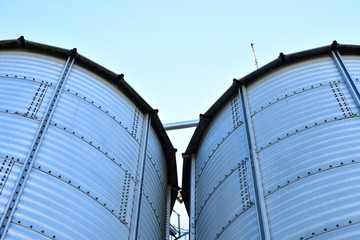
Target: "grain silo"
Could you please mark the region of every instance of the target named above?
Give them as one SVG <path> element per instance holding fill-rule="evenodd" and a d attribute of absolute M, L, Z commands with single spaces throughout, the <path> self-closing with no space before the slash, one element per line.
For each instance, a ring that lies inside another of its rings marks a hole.
<path fill-rule="evenodd" d="M 67 50 L 24 40 L 22 36 L 17 40 L 0 41 L 0 158 L 1 164 L 0 200 L 1 218 L 0 233 L 1 239 L 167 239 L 169 215 L 176 196 L 177 178 L 175 160 L 175 151 L 167 136 L 157 115 L 157 111 L 152 108 L 131 88 L 121 75 L 116 74 L 80 55 L 75 50 Z"/>
<path fill-rule="evenodd" d="M 235 79 L 233 84 L 207 112 L 200 116 L 200 122 L 184 155 L 183 197 L 190 215 L 190 234 L 192 240 L 237 239 L 360 239 L 360 121 L 359 117 L 360 97 L 360 46 L 348 45 L 339 45 L 335 41 L 332 45 L 288 55 L 280 54 L 279 58 L 239 80 Z"/>

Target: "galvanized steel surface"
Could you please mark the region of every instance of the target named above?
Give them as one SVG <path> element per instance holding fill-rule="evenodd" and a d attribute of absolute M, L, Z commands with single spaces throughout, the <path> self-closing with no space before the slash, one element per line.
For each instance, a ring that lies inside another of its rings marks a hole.
<path fill-rule="evenodd" d="M 209 127 L 196 158 L 195 183 L 195 227 L 197 239 L 225 239 L 234 232 L 234 229 L 244 229 L 243 223 L 248 222 L 252 222 L 251 226 L 246 226 L 246 230 L 248 234 L 237 235 L 237 239 L 247 239 L 251 235 L 250 239 L 257 239 L 259 236 L 254 204 L 254 187 L 251 180 L 251 168 L 249 164 L 249 154 L 247 150 L 247 146 L 241 102 L 238 97 L 234 97 L 223 109 L 213 121 Z"/>
<path fill-rule="evenodd" d="M 318 233 L 331 226 L 349 221 L 360 216 L 353 211 L 358 208 L 359 197 L 351 193 L 359 192 L 357 184 L 351 181 L 356 175 L 357 164 L 349 168 L 338 167 L 359 157 L 355 145 L 360 139 L 355 129 L 360 128 L 360 123 L 357 117 L 359 112 L 341 76 L 335 71 L 325 71 L 332 68 L 336 70 L 332 58 L 322 58 L 294 65 L 289 70 L 286 68 L 256 81 L 248 87 L 250 106 L 254 109 L 252 117 L 267 206 L 267 210 L 272 238 L 277 239 L 295 239 L 304 238 L 313 232 Z M 273 81 L 281 78 L 281 84 L 277 85 L 276 91 L 270 91 L 264 83 Z M 347 183 L 349 188 L 345 190 L 342 186 Z M 342 205 L 341 209 L 336 210 L 338 205 Z M 312 74 L 300 74 L 304 71 Z"/>
<path fill-rule="evenodd" d="M 22 170 L 24 164 L 39 131 L 42 139 L 36 146 L 36 152 L 29 175 L 25 178 L 20 195 L 9 219 L 9 227 L 4 235 L 6 239 L 127 239 L 130 231 L 135 190 L 137 170 L 143 134 L 144 113 L 133 101 L 106 80 L 81 66 L 74 65 L 67 75 L 60 92 L 55 95 L 54 90 L 66 61 L 43 54 L 15 51 L 0 52 L 0 148 L 0 160 L 3 164 L 0 173 L 4 171 L 4 176 L 0 184 L 0 208 L 4 210 Z M 146 236 L 148 232 L 153 232 L 154 240 L 165 237 L 168 175 L 168 165 L 163 148 L 164 139 L 160 142 L 157 131 L 151 128 L 149 138 L 143 194 L 145 199 L 142 203 L 140 215 L 142 236 Z M 55 96 L 57 103 L 51 113 L 47 110 L 50 103 L 51 96 Z M 42 129 L 40 124 L 45 114 L 49 119 L 49 126 Z"/>
<path fill-rule="evenodd" d="M 65 60 L 60 59 L 53 57 L 45 55 L 40 55 L 38 54 L 16 50 L 14 51 L 0 51 L 0 59 L 1 63 L 0 68 L 0 76 L 5 76 L 11 78 L 19 79 L 30 80 L 38 82 L 46 82 L 53 85 L 57 83 L 62 72 L 65 62 Z"/>
<path fill-rule="evenodd" d="M 148 145 L 144 177 L 143 198 L 141 202 L 140 212 L 141 216 L 139 224 L 139 232 L 138 239 L 165 239 L 166 213 L 167 185 L 166 186 L 167 178 L 167 173 L 163 151 L 158 147 L 160 143 L 154 131 L 150 129 L 148 140 Z"/>
<path fill-rule="evenodd" d="M 353 48 L 338 48 L 346 53 L 341 55 L 344 65 L 335 64 L 336 60 L 331 57 L 331 51 L 337 49 L 334 44 L 328 51 L 321 54 L 315 50 L 313 58 L 309 53 L 298 53 L 299 60 L 288 65 L 286 59 L 296 59 L 296 54 L 288 58 L 282 57 L 283 65 L 265 72 L 260 69 L 252 80 L 235 81 L 239 88 L 244 86 L 247 93 L 245 101 L 249 110 L 255 146 L 254 156 L 259 165 L 259 177 L 262 191 L 259 195 L 264 203 L 264 211 L 270 231 L 269 239 L 359 239 L 360 207 L 359 165 L 360 161 L 360 128 L 359 109 L 356 104 L 357 98 L 351 86 L 346 81 L 353 81 L 359 91 L 360 81 L 360 62 L 359 51 L 354 55 L 348 55 Z M 245 158 L 251 158 L 247 150 L 243 115 L 239 118 L 241 122 L 239 126 L 232 129 L 231 122 L 235 117 L 229 110 L 237 96 L 230 90 L 225 95 L 216 103 L 208 111 L 211 115 L 208 124 L 200 121 L 200 135 L 193 136 L 192 143 L 201 138 L 197 146 L 190 146 L 184 156 L 186 166 L 190 153 L 195 156 L 195 198 L 195 225 L 196 239 L 261 239 L 258 222 L 264 221 L 263 216 L 256 214 L 257 204 L 254 200 L 256 186 L 251 184 L 254 177 Z M 244 189 L 239 189 L 239 181 L 233 171 L 241 158 L 245 160 L 247 185 L 252 205 L 245 211 L 238 213 Z M 345 79 L 341 72 L 345 66 L 351 77 Z"/>
<path fill-rule="evenodd" d="M 230 222 L 226 228 L 226 230 L 219 235 L 218 239 L 225 240 L 236 239 L 253 240 L 257 240 L 260 238 L 258 228 L 255 226 L 259 226 L 258 225 L 255 206 L 242 213 L 241 217 L 234 219 L 234 222 Z"/>
<path fill-rule="evenodd" d="M 342 59 L 344 63 L 345 67 L 346 67 L 353 78 L 354 81 L 359 81 L 360 73 L 360 56 L 352 55 L 348 56 L 347 54 L 346 56 L 342 56 Z"/>
<path fill-rule="evenodd" d="M 360 57 L 358 56 L 342 56 L 343 61 L 345 66 L 348 70 L 358 90 L 360 91 Z"/>
<path fill-rule="evenodd" d="M 1 217 L 0 232 L 1 239 L 5 239 L 7 232 L 14 217 L 15 213 L 18 209 L 18 206 L 26 184 L 30 177 L 30 173 L 34 165 L 35 160 L 40 146 L 43 140 L 45 133 L 49 126 L 50 120 L 53 114 L 53 111 L 57 104 L 59 96 L 62 90 L 68 74 L 74 62 L 73 55 L 67 59 L 67 60 L 64 66 L 58 82 L 57 82 L 53 93 L 50 98 L 50 102 L 48 104 L 45 111 L 44 116 L 36 133 L 32 142 L 31 146 L 23 163 L 23 165 L 15 187 L 12 191 L 10 198 L 3 212 Z"/>

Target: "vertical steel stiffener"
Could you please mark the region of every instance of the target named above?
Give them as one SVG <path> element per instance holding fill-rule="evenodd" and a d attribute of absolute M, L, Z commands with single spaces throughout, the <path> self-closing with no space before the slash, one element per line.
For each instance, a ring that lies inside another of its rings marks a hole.
<path fill-rule="evenodd" d="M 356 86 L 343 61 L 341 58 L 341 56 L 337 50 L 333 50 L 332 53 L 333 60 L 335 61 L 336 65 L 338 68 L 353 98 L 358 108 L 360 109 L 360 95 L 359 91 L 356 87 Z"/>
<path fill-rule="evenodd" d="M 138 238 L 139 228 L 140 217 L 142 196 L 143 187 L 146 162 L 147 147 L 149 134 L 149 130 L 151 123 L 151 119 L 149 114 L 146 114 L 144 118 L 144 132 L 142 136 L 142 141 L 141 145 L 144 146 L 141 150 L 140 154 L 139 155 L 139 161 L 137 169 L 136 180 L 136 184 L 134 200 L 134 206 L 136 206 L 133 211 L 132 217 L 132 221 L 133 226 L 131 229 L 129 236 L 129 240 L 136 239 Z"/>
<path fill-rule="evenodd" d="M 235 80 L 233 85 L 223 95 L 205 114 L 207 122 L 201 120 L 184 155 L 184 198 L 188 206 L 195 205 L 195 240 L 210 239 L 280 239 L 345 238 L 356 239 L 360 237 L 359 226 L 360 189 L 358 183 L 360 179 L 360 124 L 359 115 L 360 97 L 359 92 L 360 80 L 360 47 L 352 45 L 333 45 L 289 55 L 281 54 L 279 58 L 239 80 Z M 244 204 L 249 197 L 251 203 L 240 212 L 238 206 Z M 191 183 L 193 169 L 195 169 L 195 188 Z M 242 158 L 247 165 L 237 164 Z M 234 173 L 238 169 L 241 174 L 237 177 Z M 194 160 L 196 167 L 189 167 Z M 243 110 L 238 116 L 238 108 Z M 187 156 L 196 156 L 195 160 Z"/>
<path fill-rule="evenodd" d="M 175 192 L 170 190 L 177 187 L 175 157 L 174 150 L 155 111 L 126 83 L 121 75 L 117 75 L 72 51 L 22 40 L 0 41 L 0 143 L 0 172 L 3 176 L 0 180 L 0 208 L 2 212 L 0 229 L 1 239 L 17 239 L 21 236 L 31 239 L 99 239 L 137 238 L 135 234 L 130 237 L 130 232 L 138 231 L 138 240 L 149 236 L 155 239 L 165 239 L 167 223 L 166 211 L 174 201 Z M 144 219 L 157 219 L 144 225 Z M 144 197 L 147 201 L 139 201 Z"/>
<path fill-rule="evenodd" d="M 56 106 L 59 97 L 62 91 L 69 72 L 71 68 L 74 63 L 74 57 L 76 53 L 76 49 L 74 49 L 71 54 L 66 63 L 63 71 L 57 85 L 51 98 L 50 103 L 47 109 L 44 114 L 45 116 L 41 122 L 37 133 L 36 133 L 34 141 L 31 147 L 27 157 L 23 164 L 20 174 L 21 177 L 17 179 L 16 187 L 14 188 L 9 201 L 6 206 L 4 212 L 1 217 L 0 234 L 1 239 L 5 239 L 6 234 L 5 234 L 8 229 L 11 222 L 18 203 L 21 195 L 23 191 L 30 173 L 34 164 L 34 159 L 36 158 L 38 151 L 43 139 L 44 135 L 46 131 L 49 126 L 53 111 Z"/>
<path fill-rule="evenodd" d="M 247 138 L 247 142 L 248 150 L 250 158 L 250 164 L 252 171 L 252 179 L 254 187 L 256 206 L 258 217 L 258 223 L 261 239 L 266 240 L 271 239 L 266 207 L 260 169 L 257 155 L 256 151 L 255 140 L 252 123 L 247 96 L 246 87 L 242 84 L 240 84 L 239 89 L 239 95 L 241 99 L 242 103 L 242 109 L 244 118 L 245 126 L 245 130 Z"/>

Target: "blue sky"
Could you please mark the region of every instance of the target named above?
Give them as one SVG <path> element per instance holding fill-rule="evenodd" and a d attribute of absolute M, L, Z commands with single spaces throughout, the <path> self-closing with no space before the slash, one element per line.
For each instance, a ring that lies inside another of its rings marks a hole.
<path fill-rule="evenodd" d="M 233 78 L 239 78 L 254 70 L 250 48 L 250 42 L 254 43 L 260 66 L 276 58 L 280 52 L 290 53 L 330 44 L 335 39 L 342 43 L 357 44 L 359 39 L 358 23 L 360 23 L 359 1 L 240 1 L 122 1 L 44 1 L 35 0 L 29 1 L 3 1 L 0 5 L 1 39 L 12 39 L 24 35 L 26 39 L 66 48 L 77 47 L 80 53 L 117 73 L 124 73 L 126 79 L 142 97 L 155 108 L 160 109 L 160 116 L 163 122 L 170 122 L 197 118 L 199 113 L 205 112 L 230 85 Z"/>
<path fill-rule="evenodd" d="M 15 39 L 22 35 L 28 40 L 70 49 L 76 47 L 80 53 L 112 71 L 125 74 L 125 79 L 152 107 L 160 110 L 159 115 L 163 123 L 197 119 L 199 114 L 205 112 L 231 84 L 233 78 L 239 78 L 255 70 L 249 43 L 254 43 L 259 65 L 262 66 L 276 58 L 280 52 L 291 53 L 331 44 L 333 40 L 346 44 L 360 44 L 360 33 L 359 29 L 360 17 L 360 1 L 309 0 L 297 1 L 288 0 L 256 1 L 225 0 L 221 1 L 202 0 L 134 1 L 111 0 L 95 1 L 90 0 L 84 1 L 17 0 L 19 1 L 1 1 L 0 6 L 0 39 Z M 180 153 L 184 151 L 194 129 L 169 132 L 173 144 L 178 150 L 178 159 L 181 163 Z"/>

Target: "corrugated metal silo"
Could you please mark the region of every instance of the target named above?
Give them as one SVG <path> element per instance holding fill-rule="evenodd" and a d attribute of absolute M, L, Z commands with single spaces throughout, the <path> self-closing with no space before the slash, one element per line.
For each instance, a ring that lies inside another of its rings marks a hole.
<path fill-rule="evenodd" d="M 1 167 L 0 198 L 1 220 L 0 231 L 1 239 L 166 239 L 170 210 L 176 195 L 177 179 L 175 160 L 175 152 L 164 130 L 155 110 L 150 107 L 124 80 L 122 75 L 117 75 L 76 53 L 76 49 L 71 51 L 28 41 L 21 37 L 17 40 L 0 41 L 0 155 Z"/>
<path fill-rule="evenodd" d="M 196 130 L 184 155 L 183 196 L 190 214 L 191 239 L 278 239 L 360 239 L 360 233 L 360 150 L 360 122 L 359 118 L 360 96 L 359 92 L 360 64 L 360 47 L 351 45 L 338 45 L 335 41 L 332 45 L 289 55 L 280 54 L 279 58 L 239 80 L 235 80 L 232 86 L 223 95 L 200 119 L 200 123 Z"/>

